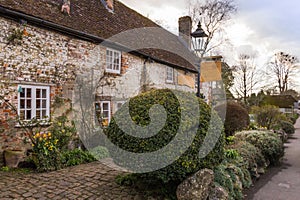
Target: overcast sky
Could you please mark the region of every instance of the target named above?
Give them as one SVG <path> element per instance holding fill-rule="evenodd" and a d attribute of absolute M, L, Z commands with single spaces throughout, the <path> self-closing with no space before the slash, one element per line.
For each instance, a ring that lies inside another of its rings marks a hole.
<path fill-rule="evenodd" d="M 236 0 L 238 11 L 226 29 L 237 53 L 241 49 L 247 49 L 253 51 L 258 52 L 258 61 L 261 68 L 276 51 L 283 51 L 295 55 L 300 59 L 300 1 L 298 0 L 243 0 Z M 145 0 L 141 1 L 131 0 L 119 0 L 128 6 L 153 20 L 158 20 L 162 21 L 166 28 L 172 32 L 177 34 L 178 26 L 178 18 L 189 14 L 187 2 L 189 0 L 168 0 L 164 1 L 158 0 Z M 300 79 L 297 79 L 298 83 L 300 86 Z"/>

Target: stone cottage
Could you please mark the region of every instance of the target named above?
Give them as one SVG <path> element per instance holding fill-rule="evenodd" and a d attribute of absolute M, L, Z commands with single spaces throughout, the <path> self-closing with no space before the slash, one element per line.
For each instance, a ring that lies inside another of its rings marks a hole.
<path fill-rule="evenodd" d="M 95 104 L 105 123 L 109 122 L 112 115 L 122 104 L 125 99 L 152 88 L 166 88 L 177 89 L 191 92 L 195 92 L 195 77 L 197 71 L 194 65 L 194 56 L 189 49 L 189 37 L 184 37 L 184 32 L 178 37 L 163 29 L 157 24 L 116 0 L 73 0 L 69 1 L 47 0 L 32 1 L 28 0 L 6 0 L 0 2 L 0 91 L 0 155 L 6 149 L 19 149 L 22 139 L 18 132 L 19 128 L 15 124 L 12 131 L 8 121 L 18 115 L 21 120 L 42 119 L 50 120 L 54 111 L 54 105 L 58 99 L 71 99 L 77 75 L 91 69 L 99 77 L 96 81 L 99 86 L 95 92 Z M 190 20 L 179 20 L 180 30 L 187 32 L 191 30 Z M 2 161 L 0 156 L 0 166 Z"/>

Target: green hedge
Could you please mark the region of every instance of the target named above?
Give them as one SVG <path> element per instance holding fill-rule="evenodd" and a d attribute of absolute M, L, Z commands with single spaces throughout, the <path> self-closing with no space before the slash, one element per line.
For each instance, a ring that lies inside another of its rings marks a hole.
<path fill-rule="evenodd" d="M 187 104 L 180 105 L 179 101 L 171 90 L 163 89 L 165 90 L 153 90 L 142 94 L 131 99 L 129 103 L 130 114 L 133 121 L 137 124 L 142 126 L 146 126 L 150 124 L 149 110 L 153 105 L 158 104 L 163 106 L 167 114 L 166 122 L 163 128 L 154 136 L 147 138 L 137 138 L 123 132 L 119 127 L 115 119 L 113 119 L 106 131 L 109 140 L 122 149 L 128 151 L 136 153 L 145 153 L 157 151 L 170 143 L 178 133 L 184 138 L 188 138 L 192 135 L 196 135 L 188 149 L 179 156 L 177 160 L 170 165 L 162 169 L 152 172 L 141 174 L 136 175 L 145 178 L 149 180 L 153 179 L 163 181 L 164 183 L 172 181 L 183 181 L 187 176 L 196 172 L 202 168 L 212 168 L 220 163 L 223 158 L 224 133 L 222 132 L 221 136 L 217 138 L 217 143 L 211 152 L 204 158 L 199 159 L 199 151 L 205 137 L 208 133 L 208 128 L 210 124 L 211 115 L 215 117 L 212 123 L 210 135 L 222 129 L 222 123 L 215 112 L 211 113 L 211 109 L 203 100 L 195 98 L 194 94 L 176 91 L 179 97 Z M 124 163 L 124 159 L 119 157 L 120 152 L 113 149 L 109 152 L 115 162 L 123 166 L 129 163 Z M 130 119 L 121 116 L 126 116 L 126 109 L 121 108 L 117 114 L 126 124 Z M 182 112 L 191 113 L 196 110 L 199 105 L 200 112 L 194 116 L 182 117 Z M 134 165 L 138 166 L 148 163 L 142 163 L 129 157 L 127 161 Z M 180 143 L 172 147 L 167 156 L 173 156 L 172 150 L 179 147 Z M 213 146 L 212 141 L 210 139 L 205 145 Z M 163 117 L 154 113 L 154 117 L 159 119 Z M 182 126 L 182 132 L 178 131 L 180 126 Z M 197 105 L 192 104 L 194 99 Z M 185 143 L 184 139 L 180 142 Z"/>
<path fill-rule="evenodd" d="M 280 138 L 277 134 L 269 131 L 261 131 L 253 130 L 251 131 L 246 131 L 240 132 L 235 134 L 235 137 L 239 138 L 248 142 L 252 144 L 260 150 L 265 159 L 269 161 L 271 165 L 277 164 L 282 157 L 283 157 L 284 153 L 283 143 Z"/>

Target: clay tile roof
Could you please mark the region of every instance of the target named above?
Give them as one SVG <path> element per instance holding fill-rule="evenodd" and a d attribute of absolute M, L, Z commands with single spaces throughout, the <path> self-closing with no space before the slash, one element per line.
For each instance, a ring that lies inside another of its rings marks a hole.
<path fill-rule="evenodd" d="M 145 17 L 116 0 L 114 2 L 114 13 L 109 12 L 103 5 L 100 0 L 71 0 L 71 17 L 61 13 L 62 0 L 0 0 L 0 6 L 15 11 L 38 18 L 66 27 L 70 28 L 99 37 L 103 39 L 107 39 L 115 35 L 125 31 L 139 28 L 152 27 L 160 28 L 161 27 L 149 19 Z M 181 49 L 181 52 L 184 52 L 186 59 L 182 59 L 180 56 L 170 52 L 154 48 L 140 49 L 139 51 L 160 60 L 162 60 L 169 64 L 173 65 L 193 71 L 197 71 L 192 62 L 187 62 L 187 60 L 195 59 L 192 54 L 184 45 L 177 36 L 165 30 L 164 36 L 160 39 L 160 35 L 155 35 L 156 41 L 168 46 L 172 49 Z M 170 38 L 166 38 L 167 35 Z"/>

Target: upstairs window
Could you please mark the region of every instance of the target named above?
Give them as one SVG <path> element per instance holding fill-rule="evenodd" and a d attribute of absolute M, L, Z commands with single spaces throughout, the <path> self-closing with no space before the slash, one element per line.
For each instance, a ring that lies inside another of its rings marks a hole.
<path fill-rule="evenodd" d="M 19 85 L 18 88 L 19 93 L 18 94 L 18 114 L 20 118 L 20 120 L 28 121 L 33 119 L 42 120 L 49 118 L 50 114 L 50 88 L 46 86 L 37 86 L 23 85 Z"/>
<path fill-rule="evenodd" d="M 166 82 L 169 83 L 173 83 L 174 81 L 174 68 L 170 67 L 167 67 L 166 72 Z"/>
<path fill-rule="evenodd" d="M 108 49 L 106 51 L 106 72 L 113 73 L 115 73 L 120 74 L 121 68 L 121 52 L 116 50 Z"/>

